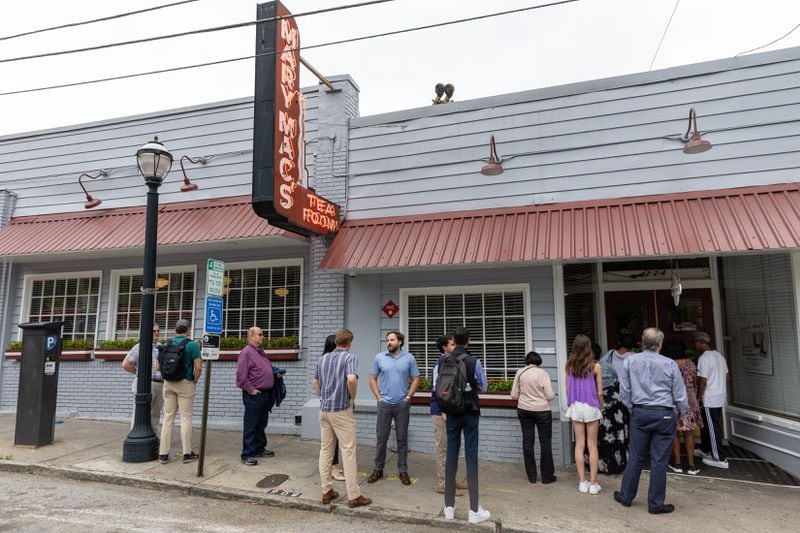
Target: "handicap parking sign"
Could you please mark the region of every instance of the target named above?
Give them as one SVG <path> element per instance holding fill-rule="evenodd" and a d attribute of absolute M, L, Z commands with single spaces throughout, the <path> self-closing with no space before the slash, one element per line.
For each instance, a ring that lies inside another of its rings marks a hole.
<path fill-rule="evenodd" d="M 211 334 L 222 334 L 222 329 L 223 298 L 219 297 L 215 297 L 209 296 L 206 300 L 205 326 L 204 331 Z"/>

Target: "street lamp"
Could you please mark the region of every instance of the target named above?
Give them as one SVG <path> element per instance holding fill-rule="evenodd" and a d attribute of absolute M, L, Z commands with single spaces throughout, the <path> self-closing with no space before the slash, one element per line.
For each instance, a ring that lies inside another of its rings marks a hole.
<path fill-rule="evenodd" d="M 137 387 L 133 427 L 123 443 L 123 461 L 133 463 L 152 461 L 157 458 L 159 441 L 151 426 L 150 419 L 153 336 L 153 327 L 155 315 L 154 302 L 156 289 L 156 258 L 158 215 L 158 188 L 171 168 L 173 160 L 172 156 L 156 137 L 136 151 L 137 164 L 148 188 L 147 198 L 143 272 L 139 344 L 139 360 L 137 370 Z"/>

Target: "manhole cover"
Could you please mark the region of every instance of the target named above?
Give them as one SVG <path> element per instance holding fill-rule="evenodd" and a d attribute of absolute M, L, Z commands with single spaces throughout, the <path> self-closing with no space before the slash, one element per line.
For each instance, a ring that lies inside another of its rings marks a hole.
<path fill-rule="evenodd" d="M 270 488 L 277 487 L 289 478 L 289 476 L 284 474 L 271 474 L 260 481 L 255 485 L 259 488 Z"/>

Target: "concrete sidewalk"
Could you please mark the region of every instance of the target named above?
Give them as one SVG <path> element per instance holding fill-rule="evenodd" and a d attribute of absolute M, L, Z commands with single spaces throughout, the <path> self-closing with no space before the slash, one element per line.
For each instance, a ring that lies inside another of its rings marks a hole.
<path fill-rule="evenodd" d="M 341 497 L 334 505 L 322 505 L 317 460 L 320 443 L 286 435 L 269 435 L 269 448 L 275 451 L 275 458 L 262 459 L 252 468 L 240 463 L 241 433 L 230 431 L 208 430 L 203 478 L 197 476 L 197 463 L 185 464 L 174 459 L 180 450 L 179 431 L 173 431 L 172 460 L 167 466 L 156 463 L 128 464 L 121 461 L 122 443 L 130 428 L 125 423 L 66 418 L 56 426 L 56 443 L 36 449 L 13 446 L 15 415 L 0 414 L 0 471 L 15 471 L 161 489 L 166 491 L 328 512 L 344 513 L 373 519 L 489 531 L 497 526 L 491 522 L 469 527 L 466 522 L 468 496 L 456 498 L 456 521 L 447 521 L 442 518 L 443 496 L 436 493 L 435 456 L 416 452 L 409 455 L 409 472 L 414 483 L 406 488 L 394 477 L 395 457 L 390 453 L 385 471 L 389 476 L 370 486 L 365 480 L 372 467 L 373 448 L 358 446 L 359 474 L 365 495 L 373 499 L 373 505 L 353 510 L 347 508 L 344 482 L 333 482 Z M 558 482 L 550 485 L 528 484 L 522 465 L 485 461 L 480 464 L 480 502 L 501 522 L 503 531 L 617 530 L 656 531 L 789 531 L 796 515 L 800 489 L 669 474 L 667 502 L 677 505 L 675 514 L 652 516 L 646 511 L 647 474 L 643 475 L 639 495 L 631 508 L 621 508 L 611 496 L 619 486 L 618 476 L 600 476 L 603 491 L 597 496 L 579 495 L 574 467 L 557 471 Z M 277 487 L 284 494 L 276 494 L 255 485 L 270 474 L 286 474 L 289 478 Z M 199 451 L 200 434 L 196 428 L 193 441 Z"/>

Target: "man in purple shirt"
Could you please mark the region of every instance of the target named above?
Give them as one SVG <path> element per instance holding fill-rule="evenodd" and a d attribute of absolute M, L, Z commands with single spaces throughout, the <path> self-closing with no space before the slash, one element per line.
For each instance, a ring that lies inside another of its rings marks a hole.
<path fill-rule="evenodd" d="M 273 457 L 275 452 L 266 449 L 267 439 L 265 431 L 268 423 L 269 413 L 274 403 L 273 390 L 275 377 L 272 365 L 261 346 L 262 336 L 262 328 L 253 327 L 248 330 L 248 344 L 240 353 L 238 357 L 236 377 L 236 386 L 241 389 L 244 407 L 243 434 L 243 446 L 241 456 L 242 463 L 249 466 L 257 465 L 257 457 Z"/>

